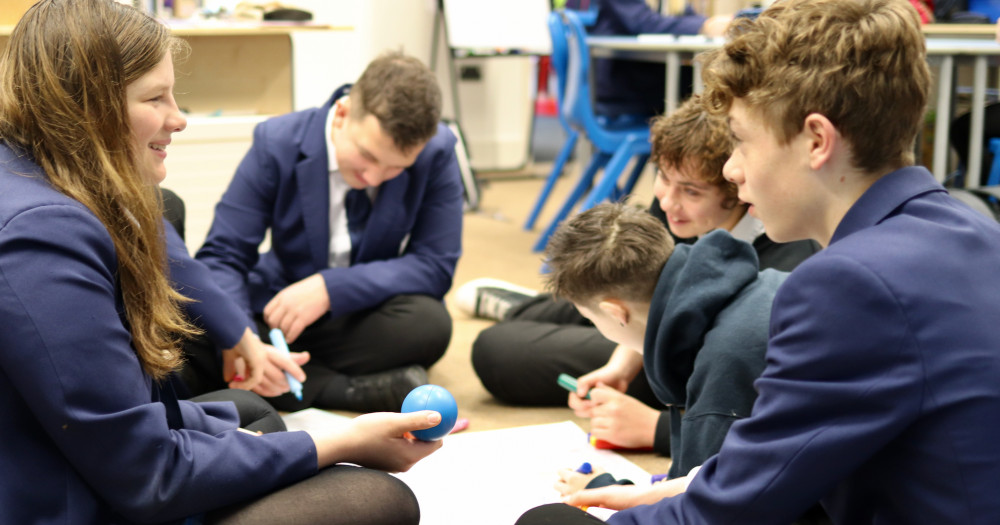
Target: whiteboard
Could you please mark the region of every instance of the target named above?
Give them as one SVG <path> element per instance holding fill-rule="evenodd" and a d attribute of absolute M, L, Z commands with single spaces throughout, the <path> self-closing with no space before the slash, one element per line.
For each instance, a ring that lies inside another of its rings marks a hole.
<path fill-rule="evenodd" d="M 516 52 L 532 54 L 550 54 L 551 43 L 547 22 L 550 11 L 550 0 L 443 0 L 444 12 L 450 48 L 465 49 L 478 52 Z"/>

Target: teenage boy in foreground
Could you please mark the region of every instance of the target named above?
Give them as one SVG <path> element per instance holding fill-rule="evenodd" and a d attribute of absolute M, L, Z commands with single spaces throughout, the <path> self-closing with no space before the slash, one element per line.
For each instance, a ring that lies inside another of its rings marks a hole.
<path fill-rule="evenodd" d="M 734 423 L 721 449 L 692 479 L 686 493 L 657 501 L 621 501 L 609 524 L 710 523 L 788 523 L 818 499 L 836 523 L 999 523 L 1000 503 L 995 491 L 1000 479 L 1000 385 L 1000 345 L 996 337 L 1000 316 L 995 292 L 1000 288 L 1000 226 L 952 199 L 926 169 L 913 166 L 912 147 L 923 118 L 929 84 L 925 45 L 915 10 L 904 0 L 789 0 L 774 4 L 755 21 L 739 20 L 730 31 L 728 44 L 705 59 L 706 98 L 716 110 L 728 113 L 736 147 L 724 174 L 740 187 L 739 195 L 778 243 L 811 237 L 826 247 L 793 271 L 774 298 L 766 370 L 756 383 L 759 393 L 751 417 Z M 530 510 L 517 523 L 588 523 L 592 517 L 568 505 L 551 505 Z M 580 493 L 565 500 L 571 505 L 588 505 Z"/>

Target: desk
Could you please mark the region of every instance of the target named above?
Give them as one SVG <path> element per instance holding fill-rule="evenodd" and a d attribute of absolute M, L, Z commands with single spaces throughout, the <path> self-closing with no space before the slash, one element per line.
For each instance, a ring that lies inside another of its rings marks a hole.
<path fill-rule="evenodd" d="M 982 136 L 988 64 L 1000 54 L 1000 44 L 984 38 L 948 38 L 928 37 L 927 42 L 928 59 L 939 66 L 939 71 L 950 74 L 938 74 L 935 129 L 932 172 L 940 182 L 947 176 L 948 144 L 948 127 L 951 121 L 951 110 L 954 85 L 953 74 L 957 59 L 972 60 L 974 69 L 970 137 Z M 700 52 L 721 47 L 724 42 L 722 38 L 708 38 L 700 36 L 640 35 L 635 37 L 629 36 L 595 36 L 586 38 L 593 57 L 618 58 L 666 63 L 666 92 L 665 111 L 669 113 L 676 109 L 679 102 L 679 71 L 682 60 L 689 59 Z M 982 163 L 982 141 L 971 140 L 967 173 L 979 174 Z M 700 63 L 694 62 L 695 94 L 702 91 Z M 981 184 L 977 177 L 966 177 L 966 186 L 975 187 Z"/>

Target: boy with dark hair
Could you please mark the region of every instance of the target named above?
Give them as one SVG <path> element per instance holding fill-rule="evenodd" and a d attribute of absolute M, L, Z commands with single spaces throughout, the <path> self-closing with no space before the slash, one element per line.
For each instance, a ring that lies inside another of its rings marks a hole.
<path fill-rule="evenodd" d="M 714 110 L 728 114 L 736 148 L 724 171 L 777 242 L 811 238 L 826 247 L 794 270 L 775 296 L 765 371 L 755 385 L 760 393 L 750 417 L 733 425 L 718 455 L 707 461 L 681 496 L 606 504 L 623 509 L 607 521 L 616 524 L 717 523 L 788 523 L 818 499 L 836 523 L 999 523 L 1000 439 L 1000 346 L 997 342 L 1000 239 L 999 224 L 955 201 L 925 168 L 913 166 L 913 147 L 927 101 L 930 77 L 918 15 L 906 0 L 787 0 L 775 3 L 755 21 L 741 20 L 730 30 L 730 41 L 705 59 L 706 98 Z M 569 506 L 546 506 L 528 512 L 518 523 L 529 524 L 554 515 L 559 523 L 588 523 L 590 517 Z M 566 499 L 571 505 L 589 505 L 584 493 Z"/>
<path fill-rule="evenodd" d="M 451 337 L 451 320 L 441 300 L 450 287 L 461 244 L 462 186 L 454 151 L 456 139 L 440 122 L 441 94 L 433 73 L 416 58 L 389 52 L 372 61 L 355 84 L 340 87 L 323 106 L 269 119 L 255 129 L 253 143 L 217 207 L 211 229 L 196 258 L 210 267 L 219 284 L 241 304 L 263 334 L 280 327 L 299 360 L 309 359 L 301 402 L 288 394 L 268 399 L 280 410 L 295 411 L 309 406 L 365 412 L 398 410 L 407 392 L 427 381 L 426 370 L 442 356 Z M 224 387 L 214 348 L 207 344 L 192 347 L 183 377 L 193 393 Z M 283 383 L 279 362 L 275 358 L 267 377 L 274 383 Z M 266 382 L 254 391 L 268 397 L 281 393 Z M 257 250 L 269 232 L 271 250 L 260 255 Z"/>
<path fill-rule="evenodd" d="M 758 261 L 752 246 L 719 229 L 693 243 L 675 247 L 665 227 L 644 210 L 623 204 L 601 204 L 569 220 L 554 233 L 545 252 L 549 269 L 547 284 L 554 294 L 570 301 L 606 337 L 629 352 L 616 352 L 606 366 L 588 375 L 591 381 L 578 387 L 580 396 L 629 383 L 643 367 L 656 397 L 668 407 L 670 417 L 671 479 L 682 476 L 717 452 L 732 422 L 749 415 L 756 395 L 752 384 L 763 369 L 767 337 L 768 314 L 775 291 L 787 274 L 773 270 L 758 271 Z M 673 494 L 660 492 L 669 486 L 654 487 L 661 497 Z"/>

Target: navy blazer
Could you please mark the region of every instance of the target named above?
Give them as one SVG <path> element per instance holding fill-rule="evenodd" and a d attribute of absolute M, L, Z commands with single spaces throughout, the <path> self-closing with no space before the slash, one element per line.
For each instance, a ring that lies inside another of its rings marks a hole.
<path fill-rule="evenodd" d="M 234 347 L 242 337 L 247 327 L 255 328 L 255 323 L 245 313 L 217 284 L 207 266 L 191 258 L 184 241 L 170 223 L 164 220 L 163 224 L 167 245 L 171 284 L 175 290 L 193 300 L 182 305 L 189 319 L 205 331 L 205 335 L 220 349 L 228 349 Z"/>
<path fill-rule="evenodd" d="M 69 523 L 92 524 L 167 522 L 262 495 L 317 472 L 316 450 L 310 437 L 301 431 L 254 436 L 236 430 L 238 418 L 232 403 L 193 403 L 176 400 L 169 389 L 161 391 L 141 369 L 124 318 L 114 245 L 105 227 L 85 206 L 52 188 L 37 164 L 0 142 L 0 349 L 0 501 L 0 521 L 7 523 Z M 169 405 L 181 416 L 168 421 Z"/>
<path fill-rule="evenodd" d="M 609 524 L 789 523 L 819 499 L 835 523 L 895 524 L 1000 523 L 1000 379 L 1000 225 L 957 201 L 923 167 L 909 167 L 885 175 L 866 191 L 839 223 L 829 246 L 798 266 L 779 289 L 773 304 L 766 369 L 755 385 L 760 393 L 749 418 L 734 423 L 718 455 L 707 461 L 683 495 L 616 513 Z"/>
<path fill-rule="evenodd" d="M 216 208 L 212 227 L 196 258 L 209 266 L 221 287 L 251 313 L 260 313 L 273 296 L 289 285 L 319 272 L 325 279 L 333 318 L 376 306 L 399 294 L 422 294 L 441 299 L 450 288 L 455 266 L 460 255 L 463 206 L 463 188 L 455 153 L 456 137 L 442 124 L 411 167 L 380 186 L 360 244 L 352 247 L 354 264 L 346 268 L 329 268 L 329 166 L 324 127 L 330 107 L 347 89 L 341 88 L 322 106 L 272 118 L 255 127 L 253 143 Z M 271 249 L 266 254 L 257 253 L 268 229 L 271 233 Z"/>

